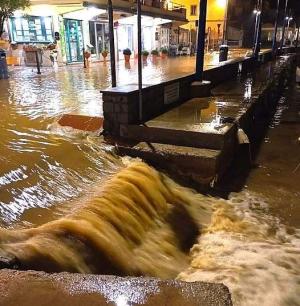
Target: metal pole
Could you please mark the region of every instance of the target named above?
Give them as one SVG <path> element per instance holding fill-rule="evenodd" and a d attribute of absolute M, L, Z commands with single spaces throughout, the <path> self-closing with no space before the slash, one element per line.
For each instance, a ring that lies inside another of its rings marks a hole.
<path fill-rule="evenodd" d="M 292 20 L 291 17 L 292 19 L 291 15 L 291 11 L 290 9 L 288 17 L 287 32 L 287 39 L 289 39 L 289 35 L 290 21 Z"/>
<path fill-rule="evenodd" d="M 114 33 L 113 13 L 113 11 L 112 0 L 108 0 L 108 12 L 109 26 L 109 30 L 110 50 L 110 55 L 111 75 L 111 79 L 112 87 L 116 87 L 116 77 L 115 52 Z"/>
<path fill-rule="evenodd" d="M 299 35 L 300 27 L 298 27 L 297 36 L 296 37 L 296 41 L 295 48 L 297 49 L 298 48 Z M 297 51 L 296 49 L 296 53 Z"/>
<path fill-rule="evenodd" d="M 226 7 L 224 19 L 223 32 L 223 36 L 222 43 L 224 46 L 226 39 L 227 30 L 227 26 L 228 10 L 228 3 L 229 5 L 228 1 L 230 0 L 227 0 L 226 3 Z"/>
<path fill-rule="evenodd" d="M 139 118 L 141 122 L 143 119 L 143 108 L 142 89 L 142 34 L 141 15 L 141 0 L 137 0 L 137 18 L 138 38 L 138 79 L 139 99 Z"/>
<path fill-rule="evenodd" d="M 257 35 L 258 25 L 258 12 L 255 13 L 256 16 L 255 21 L 254 36 L 253 51 L 254 52 L 256 48 Z"/>
<path fill-rule="evenodd" d="M 206 22 L 207 4 L 207 0 L 200 0 L 200 4 L 199 5 L 200 9 L 198 23 L 198 28 L 197 45 L 196 66 L 196 80 L 201 81 L 203 80 L 204 57 L 205 45 L 205 38 Z"/>
<path fill-rule="evenodd" d="M 41 74 L 40 65 L 38 53 L 38 49 L 37 51 L 35 51 L 36 62 L 37 66 L 37 74 Z"/>
<path fill-rule="evenodd" d="M 284 42 L 285 32 L 286 22 L 287 12 L 288 0 L 286 0 L 285 4 L 284 17 L 283 21 L 282 36 L 280 46 L 280 50 L 282 50 Z"/>
<path fill-rule="evenodd" d="M 87 68 L 86 60 L 85 53 L 85 48 L 82 48 L 83 56 L 84 69 L 85 68 Z"/>
<path fill-rule="evenodd" d="M 255 55 L 255 57 L 257 57 L 260 51 L 261 39 L 262 20 L 262 0 L 259 0 L 258 10 L 258 16 L 257 31 L 255 47 L 254 53 Z"/>
<path fill-rule="evenodd" d="M 275 23 L 274 30 L 273 39 L 272 48 L 273 56 L 276 52 L 277 48 L 277 38 L 278 24 L 279 14 L 280 0 L 278 0 L 277 3 L 277 7 Z"/>

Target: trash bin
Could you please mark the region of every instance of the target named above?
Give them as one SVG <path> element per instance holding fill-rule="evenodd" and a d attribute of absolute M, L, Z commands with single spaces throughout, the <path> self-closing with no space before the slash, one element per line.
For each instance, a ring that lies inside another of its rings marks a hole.
<path fill-rule="evenodd" d="M 227 45 L 222 45 L 220 46 L 219 57 L 219 62 L 226 61 L 227 61 L 228 57 L 228 51 L 229 49 Z"/>
<path fill-rule="evenodd" d="M 0 49 L 0 79 L 8 79 L 9 75 L 8 77 L 8 69 L 6 59 L 6 53 L 4 49 Z"/>

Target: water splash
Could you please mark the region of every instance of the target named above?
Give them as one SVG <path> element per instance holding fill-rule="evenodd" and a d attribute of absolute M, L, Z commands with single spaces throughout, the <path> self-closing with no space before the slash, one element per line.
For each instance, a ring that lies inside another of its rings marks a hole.
<path fill-rule="evenodd" d="M 255 196 L 246 192 L 234 196 L 228 201 L 219 200 L 215 204 L 211 224 L 200 238 L 197 244 L 192 248 L 191 255 L 192 259 L 190 268 L 179 275 L 179 279 L 187 281 L 198 281 L 221 282 L 228 286 L 232 292 L 234 304 L 244 306 L 262 305 L 266 306 L 277 305 L 300 305 L 299 297 L 300 287 L 300 231 L 286 227 L 276 218 L 268 214 L 268 205 L 263 201 L 261 196 Z"/>
<path fill-rule="evenodd" d="M 174 277 L 189 263 L 186 253 L 192 245 L 198 234 L 197 222 L 203 225 L 209 223 L 209 211 L 204 203 L 205 197 L 197 194 L 186 188 L 181 187 L 165 176 L 143 163 L 137 162 L 132 162 L 108 181 L 98 191 L 99 195 L 86 198 L 74 206 L 73 212 L 63 218 L 32 229 L 20 230 L 9 230 L 1 229 L 0 248 L 2 255 L 16 257 L 22 268 L 49 271 L 68 271 L 72 272 L 129 275 L 147 275 L 163 277 Z"/>

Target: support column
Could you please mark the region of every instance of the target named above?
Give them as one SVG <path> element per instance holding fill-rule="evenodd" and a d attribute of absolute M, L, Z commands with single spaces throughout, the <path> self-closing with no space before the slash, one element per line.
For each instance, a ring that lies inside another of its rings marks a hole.
<path fill-rule="evenodd" d="M 228 16 L 228 7 L 229 3 L 227 2 L 230 0 L 226 0 L 226 6 L 224 20 L 223 30 L 223 34 L 222 45 L 225 45 L 226 43 L 227 30 L 228 20 L 227 22 Z"/>
<path fill-rule="evenodd" d="M 116 76 L 115 57 L 115 51 L 114 34 L 114 30 L 113 11 L 112 0 L 108 0 L 108 13 L 109 25 L 109 29 L 110 49 L 110 55 L 111 75 L 111 79 L 112 87 L 116 87 Z"/>
<path fill-rule="evenodd" d="M 203 79 L 204 60 L 205 44 L 205 36 L 206 24 L 207 4 L 207 0 L 200 0 L 199 7 L 200 9 L 198 23 L 198 28 L 197 45 L 196 66 L 196 80 L 198 81 L 202 81 Z"/>
<path fill-rule="evenodd" d="M 200 0 L 199 7 L 200 9 L 198 23 L 197 48 L 196 61 L 196 68 L 195 81 L 191 85 L 191 98 L 210 96 L 211 94 L 210 89 L 211 91 L 211 82 L 203 80 L 204 61 L 205 47 L 205 38 L 206 22 L 207 4 L 207 0 Z"/>
<path fill-rule="evenodd" d="M 286 22 L 287 12 L 288 0 L 286 0 L 285 5 L 284 16 L 283 23 L 282 32 L 282 36 L 280 46 L 280 47 L 281 52 L 283 47 L 285 35 Z"/>
<path fill-rule="evenodd" d="M 273 55 L 275 55 L 277 50 L 277 36 L 278 26 L 279 12 L 280 0 L 277 0 L 277 4 L 276 19 L 275 21 L 274 32 L 272 46 L 272 51 Z"/>
<path fill-rule="evenodd" d="M 257 29 L 257 33 L 256 37 L 254 53 L 255 57 L 258 57 L 261 47 L 261 38 L 262 20 L 262 0 L 258 0 L 258 16 Z"/>
<path fill-rule="evenodd" d="M 138 79 L 139 99 L 139 119 L 142 123 L 143 117 L 143 108 L 142 89 L 142 35 L 141 16 L 141 0 L 137 0 L 137 18 L 138 38 Z"/>

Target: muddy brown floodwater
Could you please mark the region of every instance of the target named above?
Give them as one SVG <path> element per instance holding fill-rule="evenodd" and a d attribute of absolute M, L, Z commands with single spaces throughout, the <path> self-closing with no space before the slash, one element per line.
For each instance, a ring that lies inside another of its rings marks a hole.
<path fill-rule="evenodd" d="M 205 281 L 222 282 L 230 288 L 235 305 L 291 306 L 300 305 L 300 199 L 300 148 L 299 139 L 300 133 L 299 118 L 292 120 L 286 108 L 292 100 L 299 101 L 300 89 L 296 87 L 288 90 L 282 98 L 256 161 L 257 167 L 252 170 L 240 189 L 232 189 L 227 200 L 197 194 L 170 182 L 169 188 L 173 193 L 179 190 L 188 196 L 194 210 L 192 214 L 199 223 L 202 231 L 188 258 L 174 249 L 175 238 L 164 240 L 164 230 L 159 240 L 164 247 L 165 253 L 161 252 L 159 244 L 153 250 L 150 243 L 140 253 L 139 271 L 145 274 L 161 276 L 148 263 L 166 261 L 171 274 L 181 272 L 176 278 L 187 281 Z M 29 69 L 15 70 L 12 79 L 0 81 L 0 134 L 0 223 L 2 228 L 14 229 L 22 245 L 13 245 L 15 253 L 32 245 L 22 233 L 24 227 L 30 229 L 26 233 L 42 233 L 43 239 L 37 241 L 47 240 L 47 223 L 54 220 L 58 225 L 66 215 L 77 216 L 76 211 L 86 200 L 101 198 L 101 187 L 131 164 L 131 160 L 122 160 L 113 154 L 112 148 L 105 145 L 97 135 L 87 135 L 67 129 L 60 129 L 54 124 L 63 113 L 73 113 L 101 115 L 101 96 L 98 90 L 108 85 L 107 73 L 95 67 L 85 72 L 77 67 L 59 68 L 57 73 L 46 69 L 40 77 Z M 150 64 L 145 69 L 145 82 L 159 81 L 191 72 L 193 59 L 183 59 L 181 68 L 171 74 L 175 62 L 171 60 L 157 66 Z M 135 81 L 136 73 L 126 67 L 119 74 L 119 82 Z M 7 230 L 2 230 L 1 238 L 7 242 L 11 239 L 16 241 L 14 234 L 6 239 Z M 204 219 L 196 217 L 199 212 L 206 215 Z M 34 230 L 29 228 L 45 225 Z M 168 278 L 168 271 L 162 277 Z"/>

